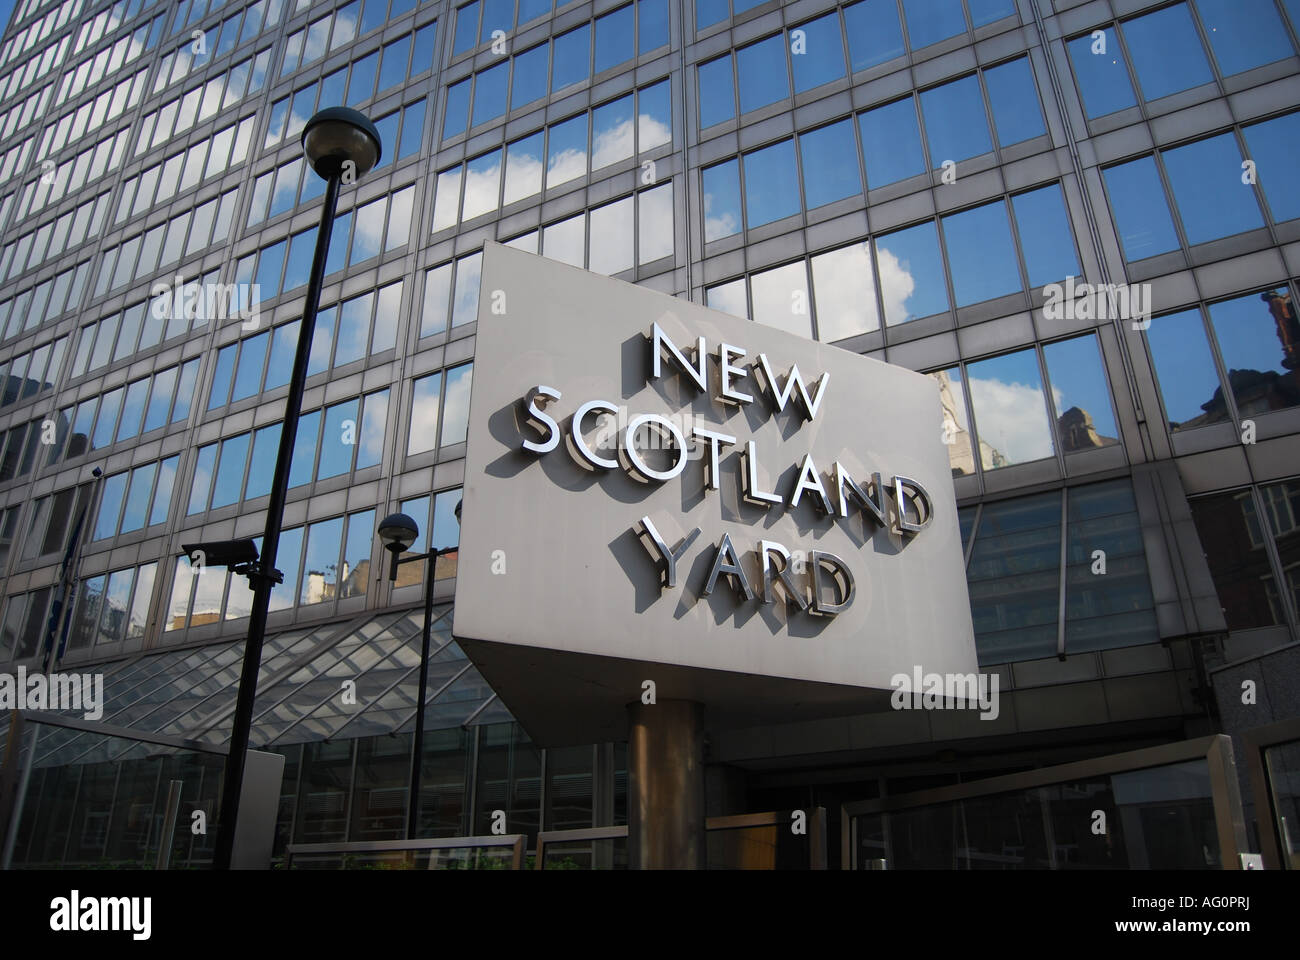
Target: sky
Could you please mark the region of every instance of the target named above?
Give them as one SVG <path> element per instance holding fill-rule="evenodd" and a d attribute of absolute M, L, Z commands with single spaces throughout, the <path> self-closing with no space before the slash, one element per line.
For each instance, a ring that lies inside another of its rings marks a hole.
<path fill-rule="evenodd" d="M 0 0 L 0 22 L 7 28 L 13 12 L 14 0 Z"/>

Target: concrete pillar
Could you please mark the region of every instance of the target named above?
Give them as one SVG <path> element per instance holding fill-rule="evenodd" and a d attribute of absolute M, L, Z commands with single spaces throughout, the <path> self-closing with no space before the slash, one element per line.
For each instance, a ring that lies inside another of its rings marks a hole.
<path fill-rule="evenodd" d="M 706 862 L 703 736 L 703 706 L 697 702 L 666 700 L 653 704 L 629 704 L 629 864 L 632 869 L 705 869 Z"/>

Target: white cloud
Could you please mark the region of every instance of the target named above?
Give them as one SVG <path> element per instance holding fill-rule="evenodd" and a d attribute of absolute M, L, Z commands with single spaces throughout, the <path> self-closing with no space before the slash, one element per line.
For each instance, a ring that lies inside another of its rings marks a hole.
<path fill-rule="evenodd" d="M 1020 463 L 1052 456 L 1053 451 L 1049 427 L 1041 389 L 1035 385 L 1003 382 L 995 379 L 982 379 L 971 377 L 969 383 L 980 440 L 1002 454 L 1012 463 Z"/>

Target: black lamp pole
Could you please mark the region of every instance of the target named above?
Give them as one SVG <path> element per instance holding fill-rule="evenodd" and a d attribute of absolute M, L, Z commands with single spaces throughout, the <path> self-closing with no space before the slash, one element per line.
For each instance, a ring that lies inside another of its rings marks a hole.
<path fill-rule="evenodd" d="M 328 108 L 317 113 L 303 129 L 303 144 L 314 169 L 327 182 L 286 404 L 259 559 L 251 565 L 248 576 L 253 593 L 250 620 L 224 777 L 214 868 L 222 871 L 231 868 L 248 743 L 272 588 L 284 579 L 275 564 L 307 371 L 340 185 L 345 176 L 357 177 L 371 169 L 380 157 L 381 145 L 377 129 L 361 113 L 343 108 Z M 365 154 L 364 138 L 370 138 L 372 155 Z"/>

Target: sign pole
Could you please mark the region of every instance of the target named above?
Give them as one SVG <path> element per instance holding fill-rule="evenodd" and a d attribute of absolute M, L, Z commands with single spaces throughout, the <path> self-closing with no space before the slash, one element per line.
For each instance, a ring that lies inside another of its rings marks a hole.
<path fill-rule="evenodd" d="M 639 702 L 629 705 L 629 866 L 633 869 L 702 869 L 706 867 L 703 704 L 682 700 L 667 700 L 648 704 Z"/>

